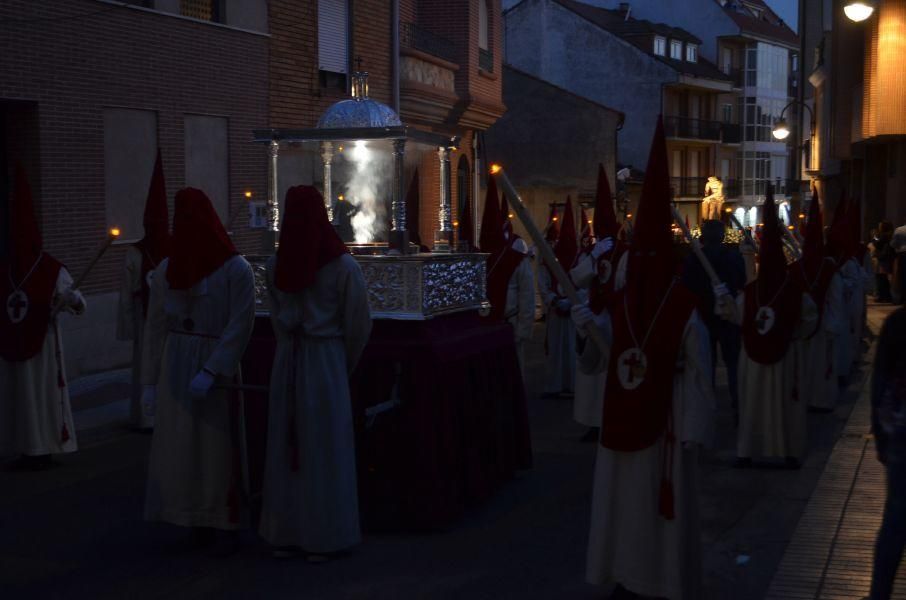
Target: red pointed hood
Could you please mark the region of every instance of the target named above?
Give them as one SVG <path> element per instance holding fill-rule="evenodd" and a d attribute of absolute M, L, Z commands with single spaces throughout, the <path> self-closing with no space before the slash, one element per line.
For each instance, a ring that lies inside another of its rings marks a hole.
<path fill-rule="evenodd" d="M 488 179 L 484 210 L 482 217 L 480 234 L 479 239 L 479 246 L 482 252 L 490 253 L 494 253 L 501 249 L 504 245 L 503 234 L 503 222 L 500 213 L 500 201 L 495 179 L 490 175 Z"/>
<path fill-rule="evenodd" d="M 33 207 L 32 193 L 25 171 L 21 164 L 16 166 L 15 175 L 15 186 L 9 209 L 9 259 L 12 270 L 12 275 L 16 282 L 21 281 L 28 273 L 42 252 L 42 238 Z"/>
<path fill-rule="evenodd" d="M 570 197 L 568 197 L 565 205 L 562 223 L 562 227 L 555 248 L 555 254 L 559 263 L 568 274 L 575 262 L 578 252 L 578 244 L 573 205 Z"/>
<path fill-rule="evenodd" d="M 501 194 L 501 203 L 500 214 L 502 221 L 502 229 L 504 237 L 504 243 L 510 243 L 514 235 L 514 230 L 512 222 L 510 218 L 510 210 L 507 198 L 505 194 Z"/>
<path fill-rule="evenodd" d="M 170 254 L 171 238 L 169 230 L 169 219 L 164 175 L 160 150 L 158 150 L 153 170 L 146 202 L 143 221 L 145 236 L 136 245 L 157 265 Z"/>
<path fill-rule="evenodd" d="M 627 278 L 627 304 L 636 315 L 632 322 L 646 323 L 651 321 L 675 276 L 676 270 L 676 260 L 673 248 L 671 196 L 671 190 L 667 159 L 666 143 L 662 118 L 659 116 L 651 147 L 643 185 L 635 218 L 632 238 L 629 251 Z"/>
<path fill-rule="evenodd" d="M 802 255 L 802 265 L 809 280 L 813 280 L 817 274 L 824 259 L 824 231 L 822 213 L 820 206 L 820 199 L 816 188 L 812 195 L 805 230 Z"/>
<path fill-rule="evenodd" d="M 763 223 L 762 238 L 759 250 L 758 290 L 761 298 L 771 298 L 785 282 L 787 274 L 787 265 L 782 242 L 783 237 L 782 228 L 773 194 L 773 186 L 769 185 L 766 198 L 763 207 Z"/>
<path fill-rule="evenodd" d="M 849 258 L 850 248 L 851 227 L 848 222 L 848 216 L 850 212 L 848 199 L 842 198 L 835 209 L 831 223 L 827 233 L 827 239 L 826 244 L 827 254 L 836 260 L 840 266 Z"/>
<path fill-rule="evenodd" d="M 460 207 L 460 215 L 458 233 L 458 237 L 459 241 L 464 241 L 468 243 L 468 251 L 473 251 L 475 247 L 474 238 L 471 202 L 467 196 L 464 206 Z"/>
<path fill-rule="evenodd" d="M 593 226 L 594 236 L 599 240 L 608 237 L 616 237 L 620 229 L 615 211 L 611 188 L 605 171 L 603 165 L 599 164 L 595 206 L 593 217 Z"/>
<path fill-rule="evenodd" d="M 593 240 L 592 225 L 589 221 L 586 209 L 580 206 L 580 220 L 581 224 L 580 231 L 580 248 L 583 250 L 590 250 Z"/>
<path fill-rule="evenodd" d="M 406 199 L 406 219 L 410 242 L 414 243 L 420 246 L 422 245 L 419 232 L 420 200 L 419 181 L 419 176 L 418 169 L 416 169 L 407 192 Z"/>
<path fill-rule="evenodd" d="M 296 293 L 304 290 L 315 282 L 317 273 L 321 268 L 339 256 L 349 251 L 330 223 L 321 193 L 314 186 L 300 186 L 291 187 L 287 192 L 275 270 L 275 286 L 285 293 Z"/>
<path fill-rule="evenodd" d="M 175 199 L 175 211 L 173 225 L 173 243 L 166 275 L 171 289 L 188 289 L 215 271 L 230 258 L 238 253 L 224 228 L 209 199 L 203 191 L 193 188 L 186 188 L 177 192 Z"/>
<path fill-rule="evenodd" d="M 559 212 L 556 205 L 552 205 L 550 210 L 546 228 L 545 240 L 552 245 L 555 244 L 559 237 L 561 228 Z"/>

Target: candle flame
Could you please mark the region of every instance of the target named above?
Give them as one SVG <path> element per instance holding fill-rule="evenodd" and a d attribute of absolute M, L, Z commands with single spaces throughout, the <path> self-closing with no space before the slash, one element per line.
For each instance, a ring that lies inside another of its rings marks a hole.
<path fill-rule="evenodd" d="M 251 199 L 253 194 L 252 193 L 250 190 L 246 190 L 244 194 L 245 198 L 250 199 Z"/>
<path fill-rule="evenodd" d="M 111 228 L 109 232 L 110 236 L 115 238 L 120 236 L 121 235 L 121 231 L 119 228 L 115 227 Z"/>
<path fill-rule="evenodd" d="M 491 165 L 490 170 L 491 174 L 495 174 L 499 173 L 503 169 L 501 165 L 495 163 Z"/>

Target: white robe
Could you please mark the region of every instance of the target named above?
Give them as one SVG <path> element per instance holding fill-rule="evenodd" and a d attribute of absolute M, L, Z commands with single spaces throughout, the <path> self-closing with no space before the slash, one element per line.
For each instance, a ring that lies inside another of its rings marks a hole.
<path fill-rule="evenodd" d="M 631 591 L 641 595 L 674 599 L 692 600 L 701 598 L 701 548 L 697 482 L 698 475 L 697 446 L 711 444 L 715 404 L 711 382 L 711 363 L 708 333 L 698 314 L 694 312 L 686 324 L 673 380 L 673 407 L 676 437 L 672 475 L 675 518 L 669 521 L 659 515 L 659 493 L 662 475 L 662 458 L 666 443 L 663 437 L 652 447 L 636 452 L 616 452 L 598 445 L 595 470 L 586 578 L 592 584 L 619 583 Z M 594 343 L 588 342 L 582 355 L 582 369 L 589 372 L 601 370 L 607 364 L 609 350 L 602 355 Z M 605 310 L 597 321 L 607 341 L 613 340 L 609 316 Z"/>
<path fill-rule="evenodd" d="M 576 369 L 575 354 L 575 327 L 569 315 L 562 316 L 557 313 L 556 307 L 552 305 L 560 294 L 555 289 L 554 281 L 546 267 L 542 266 L 538 273 L 538 284 L 543 303 L 547 307 L 546 322 L 547 371 L 544 388 L 545 393 L 573 392 L 575 388 Z"/>
<path fill-rule="evenodd" d="M 846 325 L 842 334 L 835 345 L 835 367 L 838 376 L 843 377 L 849 376 L 861 351 L 862 321 L 864 317 L 864 291 L 865 285 L 864 281 L 865 275 L 862 269 L 854 259 L 848 259 L 839 271 L 843 281 L 843 290 L 844 316 Z"/>
<path fill-rule="evenodd" d="M 525 347 L 531 339 L 535 312 L 535 299 L 534 276 L 529 258 L 526 256 L 509 279 L 506 298 L 505 319 L 513 326 L 518 358 L 525 379 Z"/>
<path fill-rule="evenodd" d="M 242 256 L 235 256 L 189 290 L 170 290 L 166 277 L 167 259 L 154 272 L 144 339 L 142 379 L 144 385 L 157 385 L 157 405 L 146 495 L 145 519 L 187 526 L 239 529 L 243 524 L 243 514 L 236 518 L 236 493 L 241 493 L 244 482 L 242 460 L 244 445 L 241 403 L 234 392 L 217 388 L 217 384 L 233 382 L 239 373 L 241 359 L 251 334 L 255 315 L 254 279 L 251 268 Z M 190 382 L 204 367 L 217 374 L 214 388 L 203 398 L 195 398 L 189 392 Z M 192 333 L 184 333 L 186 317 L 194 321 Z M 232 420 L 237 411 L 234 401 L 238 403 L 239 423 Z"/>
<path fill-rule="evenodd" d="M 297 546 L 309 552 L 334 552 L 356 545 L 360 540 L 353 419 L 348 379 L 369 339 L 371 321 L 364 278 L 356 261 L 347 253 L 321 268 L 313 285 L 300 293 L 287 295 L 274 286 L 274 257 L 267 264 L 271 322 L 277 339 L 276 354 L 272 371 L 268 426 L 267 453 L 260 532 L 263 538 L 275 546 Z M 287 431 L 289 422 L 295 422 L 298 468 L 293 472 Z"/>
<path fill-rule="evenodd" d="M 141 273 L 142 269 L 142 255 L 140 250 L 134 246 L 130 246 L 126 251 L 120 285 L 117 324 L 117 339 L 121 341 L 132 341 L 133 362 L 132 367 L 132 386 L 130 400 L 130 422 L 135 426 L 141 428 L 151 428 L 154 424 L 154 417 L 143 412 L 141 404 L 142 389 L 141 376 L 144 318 L 141 295 L 142 291 Z"/>
<path fill-rule="evenodd" d="M 739 362 L 739 424 L 737 436 L 737 456 L 742 458 L 761 457 L 793 457 L 801 460 L 807 452 L 807 412 L 808 400 L 802 389 L 794 399 L 794 389 L 799 369 L 797 361 L 800 357 L 795 350 L 795 344 L 807 333 L 813 330 L 818 317 L 816 306 L 809 295 L 802 294 L 800 319 L 793 334 L 793 339 L 785 357 L 776 363 L 769 365 L 761 364 L 749 358 L 743 341 Z M 745 293 L 741 293 L 737 298 L 737 316 L 740 320 L 744 314 Z"/>
<path fill-rule="evenodd" d="M 58 365 L 56 355 L 56 343 L 60 349 L 60 370 L 65 368 L 62 340 L 57 319 L 49 326 L 41 349 L 38 354 L 23 362 L 8 362 L 0 357 L 0 456 L 22 455 L 35 456 L 59 453 L 69 453 L 77 450 L 76 432 L 73 421 L 68 386 L 60 388 L 58 384 Z M 56 281 L 53 302 L 72 286 L 73 280 L 65 268 L 61 268 Z M 73 314 L 82 314 L 86 307 L 85 299 L 77 292 L 78 300 L 76 306 L 63 309 Z M 70 438 L 63 443 L 62 434 L 64 423 Z"/>
<path fill-rule="evenodd" d="M 839 392 L 837 378 L 834 368 L 834 347 L 846 324 L 843 302 L 843 281 L 839 274 L 834 273 L 825 296 L 823 312 L 819 328 L 811 337 L 797 339 L 794 343 L 794 349 L 797 354 L 796 363 L 798 370 L 797 378 L 800 396 L 805 397 L 808 407 L 826 410 L 834 410 Z"/>

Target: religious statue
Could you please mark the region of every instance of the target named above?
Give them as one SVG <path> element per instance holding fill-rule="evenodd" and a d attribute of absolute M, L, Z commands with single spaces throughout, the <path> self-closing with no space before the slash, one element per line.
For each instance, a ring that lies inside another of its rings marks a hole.
<path fill-rule="evenodd" d="M 709 176 L 705 188 L 705 196 L 702 201 L 702 206 L 703 218 L 706 220 L 719 220 L 721 217 L 721 211 L 724 200 L 723 191 L 723 184 L 720 179 L 715 176 Z"/>

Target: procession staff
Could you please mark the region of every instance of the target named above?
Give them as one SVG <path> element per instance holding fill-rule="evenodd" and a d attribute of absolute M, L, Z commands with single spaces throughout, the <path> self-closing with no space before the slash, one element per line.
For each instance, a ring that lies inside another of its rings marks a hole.
<path fill-rule="evenodd" d="M 592 224 L 595 242 L 587 252 L 580 255 L 570 274 L 577 287 L 584 289 L 587 295 L 589 307 L 597 315 L 610 308 L 616 293 L 624 281 L 617 282 L 619 278 L 625 280 L 625 259 L 626 245 L 616 240 L 620 227 L 617 221 L 609 182 L 603 167 L 599 163 L 595 205 Z M 577 367 L 576 376 L 576 391 L 573 404 L 573 419 L 590 428 L 584 439 L 588 441 L 597 441 L 601 420 L 606 372 L 587 374 Z M 585 340 L 581 336 L 577 343 L 577 349 L 580 354 Z M 618 278 L 618 270 L 622 276 Z"/>
<path fill-rule="evenodd" d="M 33 210 L 31 191 L 22 166 L 16 168 L 14 191 L 9 204 L 8 246 L 0 267 L 0 295 L 5 306 L 0 313 L 0 456 L 21 455 L 16 467 L 28 469 L 44 469 L 53 465 L 52 454 L 75 452 L 77 443 L 64 367 L 63 348 L 57 315 L 60 310 L 79 315 L 85 312 L 86 303 L 81 293 L 74 289 L 72 277 L 62 264 L 43 250 L 42 239 Z"/>
<path fill-rule="evenodd" d="M 144 518 L 193 528 L 193 537 L 200 546 L 216 540 L 215 554 L 230 554 L 239 542 L 235 532 L 247 524 L 242 498 L 245 487 L 241 396 L 235 391 L 219 388 L 216 384 L 238 381 L 240 362 L 253 329 L 255 304 L 254 279 L 250 265 L 235 249 L 207 196 L 200 190 L 188 188 L 176 192 L 172 252 L 154 271 L 144 338 L 142 374 L 143 402 L 149 412 L 155 412 L 155 431 L 152 440 Z"/>
<path fill-rule="evenodd" d="M 371 324 L 366 287 L 361 270 L 329 223 L 321 194 L 311 186 L 294 186 L 287 191 L 279 249 L 266 266 L 270 319 L 278 342 L 271 377 L 266 465 L 260 533 L 272 546 L 275 557 L 289 557 L 301 550 L 313 561 L 325 560 L 329 555 L 356 545 L 360 540 L 353 419 L 348 380 L 369 339 Z"/>
<path fill-rule="evenodd" d="M 573 305 L 565 290 L 563 282 L 545 265 L 539 269 L 539 289 L 543 303 L 547 307 L 546 332 L 547 371 L 545 380 L 544 391 L 545 396 L 556 396 L 560 394 L 573 394 L 575 387 L 575 329 L 570 317 L 570 310 Z M 572 202 L 568 196 L 566 203 L 558 238 L 553 248 L 558 262 L 564 273 L 568 273 L 575 261 L 578 251 L 578 246 Z"/>
<path fill-rule="evenodd" d="M 794 345 L 797 355 L 797 387 L 806 400 L 810 409 L 829 412 L 834 409 L 838 393 L 837 379 L 834 367 L 834 347 L 847 326 L 843 301 L 843 279 L 837 271 L 835 262 L 829 257 L 825 256 L 823 222 L 818 193 L 816 189 L 810 203 L 801 259 L 790 265 L 790 272 L 793 278 L 799 281 L 798 285 L 810 295 L 818 310 L 818 319 L 813 330 L 797 340 Z"/>
<path fill-rule="evenodd" d="M 144 237 L 126 250 L 120 287 L 117 326 L 117 340 L 132 341 L 133 360 L 132 373 L 132 391 L 130 399 L 130 421 L 137 429 L 146 430 L 153 427 L 154 419 L 142 410 L 141 397 L 142 393 L 141 378 L 143 331 L 149 303 L 150 291 L 150 281 L 157 266 L 169 255 L 171 242 L 167 201 L 161 154 L 158 150 L 152 174 L 143 217 Z"/>
<path fill-rule="evenodd" d="M 753 457 L 784 457 L 787 467 L 799 467 L 807 449 L 807 401 L 800 393 L 797 383 L 796 353 L 791 350 L 792 341 L 813 331 L 817 318 L 817 311 L 814 303 L 789 274 L 782 247 L 782 231 L 773 197 L 773 189 L 770 185 L 764 205 L 764 228 L 759 253 L 759 266 L 757 278 L 746 286 L 744 293 L 738 296 L 735 311 L 725 310 L 720 316 L 741 325 L 743 342 L 739 376 L 739 426 L 737 440 L 737 466 L 749 466 Z"/>
<path fill-rule="evenodd" d="M 698 446 L 710 440 L 713 411 L 713 395 L 710 382 L 710 356 L 706 331 L 696 311 L 695 298 L 676 277 L 677 268 L 671 228 L 670 186 L 663 123 L 659 118 L 646 171 L 632 242 L 629 248 L 626 285 L 615 297 L 611 308 L 597 318 L 589 307 L 577 306 L 571 313 L 580 332 L 598 331 L 607 340 L 603 347 L 586 343 L 580 364 L 587 373 L 607 371 L 600 439 L 595 468 L 586 577 L 591 584 L 616 583 L 638 595 L 691 600 L 701 597 L 700 532 L 696 483 Z"/>

